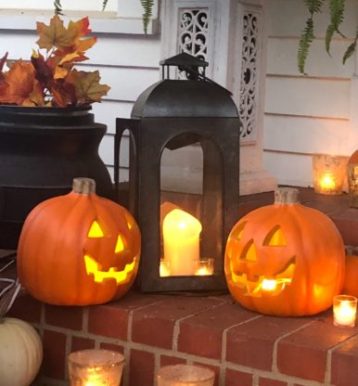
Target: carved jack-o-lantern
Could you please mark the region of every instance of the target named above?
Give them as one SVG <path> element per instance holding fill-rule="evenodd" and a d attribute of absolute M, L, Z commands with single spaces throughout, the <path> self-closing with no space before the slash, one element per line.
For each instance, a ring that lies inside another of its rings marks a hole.
<path fill-rule="evenodd" d="M 140 253 L 140 232 L 134 219 L 125 208 L 107 199 L 95 195 L 95 183 L 92 179 L 79 178 L 74 180 L 73 191 L 66 195 L 52 198 L 43 202 L 33 209 L 25 221 L 19 241 L 18 250 L 18 275 L 22 284 L 32 296 L 45 303 L 60 305 L 83 305 L 104 303 L 124 295 L 129 289 L 137 275 Z"/>
<path fill-rule="evenodd" d="M 345 259 L 344 245 L 341 236 L 332 221 L 325 215 L 317 210 L 300 205 L 297 201 L 297 190 L 291 189 L 281 189 L 276 194 L 275 204 L 259 208 L 247 214 L 235 225 L 230 234 L 227 243 L 225 257 L 225 271 L 227 283 L 232 296 L 246 308 L 266 314 L 282 316 L 292 316 L 311 315 L 331 307 L 333 296 L 340 292 L 344 275 Z"/>

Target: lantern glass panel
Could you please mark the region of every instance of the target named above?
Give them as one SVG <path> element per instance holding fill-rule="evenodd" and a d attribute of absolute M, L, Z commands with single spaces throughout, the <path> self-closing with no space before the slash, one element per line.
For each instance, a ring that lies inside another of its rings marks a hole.
<path fill-rule="evenodd" d="M 207 141 L 199 138 L 196 143 L 185 146 L 180 146 L 181 142 L 186 143 L 180 139 L 174 138 L 174 144 L 178 139 L 179 147 L 174 149 L 166 148 L 163 152 L 161 160 L 160 220 L 161 257 L 159 263 L 159 274 L 160 278 L 178 276 L 211 276 L 215 274 L 215 262 L 221 258 L 222 252 L 221 242 L 222 234 L 222 195 L 218 184 L 221 184 L 220 177 L 215 174 L 216 166 L 214 165 L 212 173 L 208 165 L 220 160 L 219 155 L 214 146 L 207 146 Z M 206 170 L 204 166 L 205 160 Z"/>

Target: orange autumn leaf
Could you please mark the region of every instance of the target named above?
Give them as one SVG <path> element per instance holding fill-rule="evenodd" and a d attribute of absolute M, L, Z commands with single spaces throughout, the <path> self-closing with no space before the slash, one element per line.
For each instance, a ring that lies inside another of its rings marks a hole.
<path fill-rule="evenodd" d="M 108 93 L 110 87 L 99 83 L 100 79 L 99 71 L 89 72 L 79 71 L 73 70 L 73 71 L 68 78 L 68 81 L 73 84 L 76 90 L 76 95 L 79 103 L 89 103 L 96 102 L 100 101 L 102 97 Z"/>
<path fill-rule="evenodd" d="M 41 22 L 37 22 L 37 31 L 39 35 L 39 38 L 37 42 L 40 48 L 44 48 L 48 51 L 55 47 L 66 52 L 69 50 L 82 52 L 92 47 L 96 43 L 96 38 L 92 37 L 85 39 L 81 39 L 92 31 L 88 28 L 90 20 L 86 17 L 76 22 L 70 21 L 67 29 L 58 15 L 52 17 L 48 26 Z"/>
<path fill-rule="evenodd" d="M 54 47 L 61 48 L 67 48 L 72 46 L 77 35 L 76 30 L 72 29 L 66 29 L 63 24 L 63 21 L 56 15 L 51 18 L 49 26 L 41 22 L 37 22 L 37 31 L 39 35 L 39 38 L 37 42 L 40 48 L 44 48 L 48 51 Z"/>
<path fill-rule="evenodd" d="M 21 60 L 13 64 L 8 72 L 4 76 L 4 80 L 7 85 L 5 92 L 0 95 L 0 102 L 21 105 L 24 103 L 29 104 L 32 100 L 36 101 L 41 100 L 42 91 L 38 81 L 35 77 L 35 70 L 32 64 Z"/>
<path fill-rule="evenodd" d="M 54 76 L 53 74 L 54 79 L 62 79 L 66 77 L 67 75 L 71 70 L 74 62 L 78 62 L 87 59 L 86 57 L 81 54 L 77 52 L 72 52 L 62 57 L 59 62 L 56 66 L 54 72 Z"/>
<path fill-rule="evenodd" d="M 74 68 L 75 64 L 87 60 L 86 51 L 96 43 L 96 38 L 88 36 L 91 31 L 89 27 L 89 21 L 87 17 L 81 19 L 77 21 L 70 21 L 67 28 L 57 14 L 56 16 L 52 17 L 48 25 L 41 22 L 37 23 L 38 40 L 39 50 L 33 50 L 30 62 L 19 60 L 10 65 L 9 71 L 2 71 L 7 61 L 7 54 L 0 58 L 0 103 L 16 104 L 27 106 L 53 106 L 64 107 L 92 103 L 100 100 L 102 96 L 107 94 L 109 87 L 99 83 L 100 79 L 98 71 L 94 72 L 78 71 Z"/>

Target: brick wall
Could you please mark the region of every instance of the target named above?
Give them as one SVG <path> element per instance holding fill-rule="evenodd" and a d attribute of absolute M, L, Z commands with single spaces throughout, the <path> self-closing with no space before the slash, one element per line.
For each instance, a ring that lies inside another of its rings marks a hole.
<path fill-rule="evenodd" d="M 331 310 L 315 317 L 293 318 L 280 318 L 264 316 L 248 311 L 233 303 L 230 296 L 201 297 L 185 296 L 145 295 L 132 292 L 121 300 L 111 304 L 83 308 L 46 306 L 25 295 L 17 300 L 11 314 L 29 321 L 38 329 L 43 338 L 44 360 L 40 375 L 34 386 L 67 385 L 66 357 L 69 352 L 80 349 L 98 347 L 113 349 L 124 353 L 126 361 L 122 386 L 153 386 L 155 373 L 163 365 L 178 363 L 192 363 L 210 367 L 216 371 L 216 385 L 224 386 L 315 386 L 319 385 L 356 386 L 358 382 L 358 328 L 341 328 L 333 326 Z"/>
<path fill-rule="evenodd" d="M 44 360 L 39 377 L 33 386 L 67 386 L 66 357 L 72 351 L 88 348 L 99 347 L 113 349 L 124 353 L 126 361 L 122 386 L 153 386 L 155 373 L 161 366 L 177 363 L 192 363 L 210 367 L 216 371 L 216 386 L 358 386 L 358 328 L 340 328 L 333 326 L 331 309 L 316 317 L 290 318 L 278 318 L 265 316 L 245 310 L 233 302 L 229 295 L 217 296 L 177 296 L 141 294 L 133 292 L 118 301 L 110 304 L 90 307 L 60 307 L 44 305 L 25 295 L 17 299 L 11 314 L 30 322 L 38 329 L 43 338 Z M 301 203 L 319 209 L 331 217 L 340 231 L 346 244 L 358 246 L 358 210 L 347 207 L 348 198 L 345 194 L 339 197 L 316 195 L 309 189 L 301 189 Z M 241 197 L 240 216 L 255 208 L 273 202 L 273 193 Z"/>

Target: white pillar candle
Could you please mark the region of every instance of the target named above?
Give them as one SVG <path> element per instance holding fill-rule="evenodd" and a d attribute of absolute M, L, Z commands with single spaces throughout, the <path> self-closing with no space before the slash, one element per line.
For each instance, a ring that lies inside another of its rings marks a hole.
<path fill-rule="evenodd" d="M 164 259 L 168 264 L 171 276 L 186 276 L 195 275 L 197 269 L 198 269 L 200 254 L 200 235 L 202 228 L 201 223 L 195 217 L 180 209 L 174 209 L 166 215 L 163 221 L 163 232 L 164 254 Z"/>

